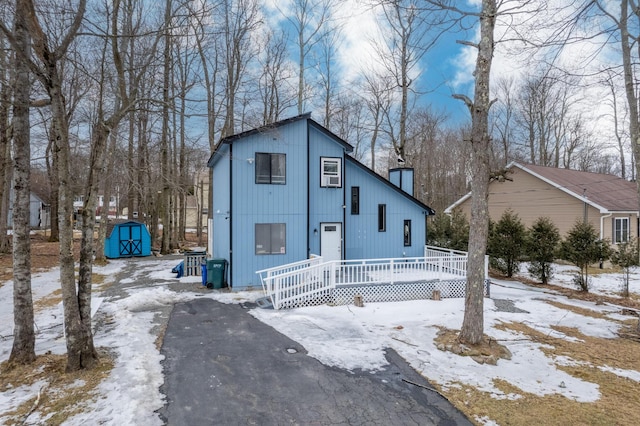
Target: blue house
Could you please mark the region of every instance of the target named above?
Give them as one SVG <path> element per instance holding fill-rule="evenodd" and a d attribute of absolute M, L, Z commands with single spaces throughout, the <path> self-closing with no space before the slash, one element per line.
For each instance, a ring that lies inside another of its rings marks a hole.
<path fill-rule="evenodd" d="M 426 215 L 435 214 L 433 210 L 413 197 L 413 169 L 395 169 L 389 172 L 393 184 L 348 155 L 353 150 L 352 146 L 310 118 L 310 113 L 298 116 L 222 139 L 216 147 L 208 162 L 213 171 L 212 231 L 209 235 L 213 258 L 225 258 L 229 263 L 229 283 L 235 290 L 260 285 L 260 280 L 255 271 L 307 259 L 312 254 L 320 255 L 326 260 L 416 257 L 423 256 L 426 242 Z"/>

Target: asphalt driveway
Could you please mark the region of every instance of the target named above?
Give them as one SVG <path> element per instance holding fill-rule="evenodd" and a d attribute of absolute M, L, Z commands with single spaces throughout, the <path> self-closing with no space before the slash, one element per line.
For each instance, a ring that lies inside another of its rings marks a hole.
<path fill-rule="evenodd" d="M 170 316 L 161 351 L 164 356 L 165 383 L 162 390 L 166 397 L 166 405 L 159 413 L 168 425 L 472 425 L 467 418 L 431 388 L 430 384 L 392 350 L 387 350 L 388 368 L 379 372 L 351 372 L 326 366 L 307 355 L 303 347 L 247 313 L 256 306 L 245 304 L 225 304 L 206 298 L 176 304 Z"/>

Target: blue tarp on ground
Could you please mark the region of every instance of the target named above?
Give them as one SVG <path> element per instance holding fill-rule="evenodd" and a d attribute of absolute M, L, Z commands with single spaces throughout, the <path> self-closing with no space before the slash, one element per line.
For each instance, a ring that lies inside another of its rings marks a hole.
<path fill-rule="evenodd" d="M 182 261 L 171 270 L 172 273 L 176 273 L 177 274 L 176 278 L 181 278 L 184 274 L 184 261 Z"/>

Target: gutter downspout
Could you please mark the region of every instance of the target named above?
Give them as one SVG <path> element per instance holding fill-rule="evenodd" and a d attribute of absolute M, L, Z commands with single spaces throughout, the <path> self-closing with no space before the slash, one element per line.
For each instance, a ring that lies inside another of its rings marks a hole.
<path fill-rule="evenodd" d="M 307 256 L 305 257 L 309 258 L 311 253 L 310 242 L 310 185 L 310 173 L 307 173 L 307 179 L 306 210 L 306 230 Z M 307 119 L 306 124 L 306 134 L 307 139 L 306 143 L 307 147 L 306 153 L 307 157 L 307 171 L 311 170 L 310 169 L 310 138 L 309 123 Z"/>
<path fill-rule="evenodd" d="M 343 198 L 342 211 L 343 215 L 342 220 L 343 226 L 342 224 L 341 247 L 341 260 L 346 260 L 346 243 L 345 239 L 346 231 L 346 174 L 345 176 L 346 166 L 345 152 L 343 149 L 342 166 L 343 167 L 342 174 L 342 181 L 343 183 L 342 188 Z"/>
<path fill-rule="evenodd" d="M 233 150 L 232 148 L 233 144 L 229 142 L 229 186 L 230 190 L 229 199 L 229 261 L 229 280 L 232 284 L 233 282 L 233 228 L 232 224 L 233 220 Z"/>

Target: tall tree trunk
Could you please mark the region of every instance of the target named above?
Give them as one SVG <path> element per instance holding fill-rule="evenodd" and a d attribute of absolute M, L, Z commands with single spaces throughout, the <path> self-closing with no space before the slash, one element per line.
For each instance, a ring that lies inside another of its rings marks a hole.
<path fill-rule="evenodd" d="M 60 233 L 60 276 L 64 313 L 64 323 L 67 352 L 67 371 L 76 371 L 84 367 L 82 356 L 83 352 L 82 325 L 76 289 L 73 250 L 73 194 L 70 170 L 71 156 L 68 135 L 68 126 L 66 120 L 66 111 L 62 95 L 60 82 L 54 77 L 49 88 L 49 93 L 51 100 L 53 134 L 55 138 L 55 148 L 57 154 L 59 189 L 58 221 Z M 53 74 L 58 74 L 54 66 Z"/>
<path fill-rule="evenodd" d="M 60 44 L 52 49 L 49 38 L 40 25 L 33 0 L 20 0 L 21 5 L 18 10 L 24 10 L 28 28 L 33 40 L 34 54 L 41 65 L 32 64 L 32 68 L 46 90 L 50 100 L 51 116 L 51 133 L 54 156 L 56 160 L 59 183 L 58 221 L 60 234 L 60 276 L 64 313 L 64 322 L 67 351 L 67 371 L 73 371 L 92 365 L 92 354 L 87 358 L 85 351 L 88 345 L 86 340 L 87 332 L 82 328 L 88 326 L 82 323 L 74 273 L 73 242 L 73 202 L 72 177 L 70 172 L 71 156 L 69 141 L 69 118 L 63 88 L 62 72 L 60 65 L 67 53 L 70 43 L 75 37 L 83 19 L 87 0 L 78 0 L 76 12 L 66 34 L 60 38 Z"/>
<path fill-rule="evenodd" d="M 14 314 L 14 339 L 9 361 L 23 364 L 32 363 L 35 359 L 34 313 L 31 286 L 30 205 L 30 129 L 29 110 L 31 85 L 29 68 L 26 60 L 17 60 L 13 110 L 14 182 L 13 227 L 13 292 Z M 32 49 L 25 15 L 26 9 L 17 1 L 14 34 L 18 46 L 28 58 Z"/>
<path fill-rule="evenodd" d="M 9 83 L 10 73 L 11 68 L 4 41 L 0 32 L 0 253 L 8 253 L 9 249 L 9 239 L 7 231 L 7 225 L 9 205 L 10 179 L 12 169 L 10 152 L 9 117 L 9 111 L 11 99 L 11 87 Z"/>
<path fill-rule="evenodd" d="M 98 238 L 95 244 L 95 259 L 96 263 L 102 263 L 106 262 L 104 251 L 104 242 L 106 237 L 108 222 L 108 218 L 109 208 L 102 211 L 100 224 L 98 232 Z M 109 137 L 110 141 L 106 158 L 106 172 L 103 176 L 112 176 L 114 172 L 115 162 L 115 153 L 117 145 L 117 139 L 114 133 L 111 133 Z M 112 183 L 111 179 L 104 179 L 104 186 L 103 195 L 106 200 L 109 200 L 112 192 Z M 116 218 L 118 213 L 116 212 Z"/>
<path fill-rule="evenodd" d="M 640 176 L 640 118 L 638 115 L 638 100 L 636 82 L 634 74 L 634 65 L 631 55 L 631 47 L 635 40 L 632 41 L 629 32 L 629 24 L 628 20 L 629 14 L 629 0 L 621 0 L 621 12 L 619 25 L 621 36 L 621 45 L 626 98 L 629 109 L 629 130 L 633 157 L 636 169 L 636 176 Z M 637 10 L 633 10 L 632 12 L 636 19 L 640 20 Z M 638 193 L 640 198 L 640 181 L 636 179 Z M 640 333 L 640 319 L 637 326 L 637 332 Z M 632 25 L 637 25 L 637 21 Z"/>
<path fill-rule="evenodd" d="M 52 129 L 50 129 L 49 142 L 46 151 L 47 152 L 46 159 L 47 173 L 49 177 L 51 185 L 51 209 L 50 213 L 51 221 L 51 232 L 49 238 L 49 242 L 59 242 L 59 228 L 57 219 L 58 215 L 59 191 L 59 185 L 57 165 L 57 151 L 53 146 L 55 142 Z"/>
<path fill-rule="evenodd" d="M 161 146 L 160 158 L 161 164 L 161 178 L 162 186 L 159 203 L 159 209 L 161 213 L 163 230 L 161 240 L 161 253 L 166 254 L 170 252 L 171 229 L 171 197 L 169 153 L 170 142 L 169 123 L 169 87 L 171 78 L 170 74 L 171 42 L 170 24 L 172 4 L 172 0 L 165 0 L 165 7 L 164 32 L 163 75 L 162 113 Z"/>
<path fill-rule="evenodd" d="M 82 337 L 81 354 L 81 363 L 83 368 L 92 368 L 96 365 L 98 358 L 97 353 L 94 347 L 91 326 L 91 313 L 92 275 L 94 240 L 95 214 L 97 205 L 100 177 L 105 175 L 105 152 L 112 123 L 100 120 L 93 128 L 88 180 L 85 186 L 84 201 L 82 213 L 82 237 L 80 249 L 80 255 L 78 285 L 78 304 L 80 315 Z M 104 207 L 108 215 L 109 208 L 110 194 L 104 193 Z M 98 116 L 102 117 L 102 109 Z"/>
<path fill-rule="evenodd" d="M 494 31 L 497 9 L 495 0 L 483 0 L 480 15 L 480 39 L 475 71 L 474 101 L 464 98 L 470 110 L 472 119 L 471 144 L 472 157 L 471 206 L 471 214 L 468 253 L 468 265 L 465 301 L 465 312 L 460 337 L 462 341 L 471 344 L 477 344 L 482 341 L 484 327 L 483 308 L 485 269 L 485 257 L 487 242 L 489 217 L 488 208 L 488 188 L 490 173 L 490 139 L 488 133 L 488 113 L 491 106 L 489 84 L 494 45 Z"/>

